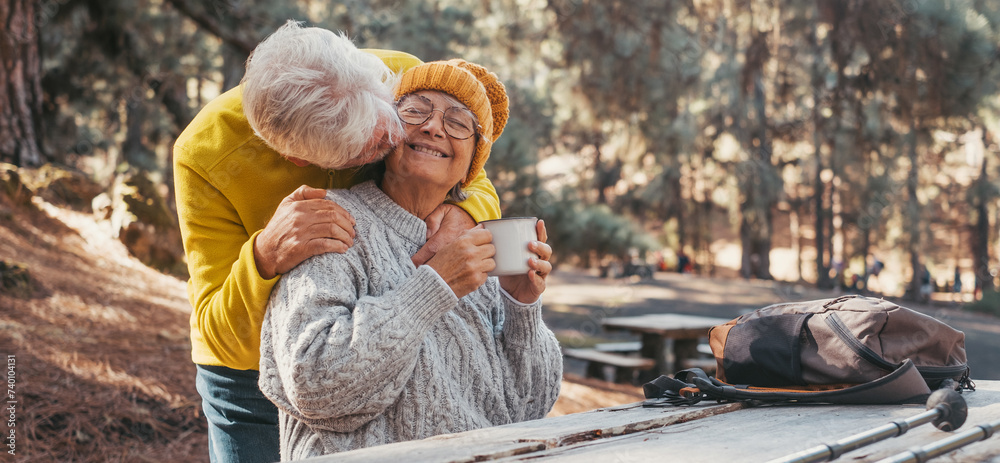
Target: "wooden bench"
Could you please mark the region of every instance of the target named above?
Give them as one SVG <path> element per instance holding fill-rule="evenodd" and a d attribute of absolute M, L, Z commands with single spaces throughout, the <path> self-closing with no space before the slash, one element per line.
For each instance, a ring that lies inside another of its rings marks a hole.
<path fill-rule="evenodd" d="M 717 368 L 717 364 L 710 346 L 706 343 L 701 343 L 697 345 L 697 351 L 700 357 L 694 358 L 684 359 L 680 361 L 679 365 L 681 369 L 697 368 L 701 369 L 710 375 L 714 375 Z M 636 341 L 632 342 L 622 342 L 600 343 L 594 345 L 593 349 L 601 352 L 625 354 L 638 354 L 641 350 L 641 342 Z"/>
<path fill-rule="evenodd" d="M 605 318 L 602 322 L 603 328 L 609 331 L 627 331 L 641 335 L 640 356 L 656 360 L 654 368 L 641 371 L 638 379 L 639 383 L 653 380 L 661 374 L 671 374 L 683 368 L 685 360 L 701 358 L 703 354 L 699 353 L 698 344 L 706 338 L 711 328 L 728 322 L 730 319 L 669 313 L 657 313 L 642 315 Z"/>
<path fill-rule="evenodd" d="M 599 343 L 594 345 L 594 349 L 595 349 L 601 352 L 630 353 L 638 353 L 641 349 L 641 342 L 636 341 L 634 342 L 623 342 Z"/>
<path fill-rule="evenodd" d="M 612 352 L 603 352 L 597 349 L 577 348 L 563 348 L 563 356 L 583 360 L 588 362 L 585 376 L 605 380 L 604 367 L 609 366 L 614 368 L 614 382 L 625 383 L 633 383 L 633 372 L 640 370 L 647 370 L 654 367 L 656 363 L 653 359 L 623 355 Z"/>

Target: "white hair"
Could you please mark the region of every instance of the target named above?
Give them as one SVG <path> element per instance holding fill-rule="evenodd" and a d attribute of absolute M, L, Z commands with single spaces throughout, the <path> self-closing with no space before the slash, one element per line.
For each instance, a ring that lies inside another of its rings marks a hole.
<path fill-rule="evenodd" d="M 358 50 L 346 36 L 319 28 L 302 28 L 298 22 L 291 20 L 259 44 L 248 59 L 245 76 L 242 80 L 244 112 L 254 132 L 270 146 L 284 156 L 297 158 L 326 169 L 339 169 L 374 148 L 372 144 L 376 129 L 386 129 L 389 144 L 398 144 L 403 136 L 402 126 L 396 115 L 391 90 L 399 78 L 376 56 Z"/>
<path fill-rule="evenodd" d="M 447 199 L 457 202 L 462 202 L 468 199 L 469 194 L 466 190 L 462 188 L 462 183 L 461 181 L 453 187 L 449 192 L 447 196 Z"/>

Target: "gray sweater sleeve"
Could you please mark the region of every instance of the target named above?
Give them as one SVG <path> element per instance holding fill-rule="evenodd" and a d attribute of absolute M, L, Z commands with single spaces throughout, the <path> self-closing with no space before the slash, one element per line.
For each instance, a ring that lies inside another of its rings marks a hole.
<path fill-rule="evenodd" d="M 365 295 L 368 283 L 361 257 L 349 252 L 345 254 L 326 254 L 309 259 L 281 279 L 272 296 L 263 327 L 261 372 L 269 372 L 260 379 L 261 390 L 288 414 L 334 432 L 349 432 L 363 425 L 381 413 L 397 399 L 414 370 L 423 339 L 442 315 L 457 306 L 458 299 L 430 267 L 422 266 L 396 286 L 377 297 Z"/>
<path fill-rule="evenodd" d="M 521 304 L 513 300 L 503 291 L 499 298 L 503 301 L 504 319 L 500 340 L 500 345 L 509 367 L 511 389 L 507 399 L 514 421 L 519 421 L 543 418 L 553 407 L 560 391 L 562 372 L 562 358 L 559 345 L 553 333 L 548 329 L 543 320 L 541 299 L 531 304 Z"/>

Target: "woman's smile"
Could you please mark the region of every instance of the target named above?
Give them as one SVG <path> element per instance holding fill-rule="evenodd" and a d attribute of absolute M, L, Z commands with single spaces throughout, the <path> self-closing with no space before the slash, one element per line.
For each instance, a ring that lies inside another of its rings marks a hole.
<path fill-rule="evenodd" d="M 418 153 L 424 154 L 429 156 L 441 158 L 449 158 L 450 156 L 442 152 L 426 146 L 414 143 L 408 145 L 410 149 Z"/>

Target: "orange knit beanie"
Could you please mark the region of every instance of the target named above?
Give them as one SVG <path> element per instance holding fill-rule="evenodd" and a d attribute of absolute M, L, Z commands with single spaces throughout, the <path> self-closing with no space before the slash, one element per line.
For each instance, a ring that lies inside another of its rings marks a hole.
<path fill-rule="evenodd" d="M 481 66 L 459 59 L 430 62 L 411 68 L 404 73 L 396 89 L 395 94 L 397 99 L 407 94 L 423 90 L 436 90 L 451 95 L 467 106 L 476 116 L 481 127 L 479 140 L 471 162 L 469 173 L 462 184 L 463 189 L 477 176 L 489 157 L 492 144 L 498 139 L 506 124 L 509 114 L 507 93 L 504 86 L 494 73 Z"/>

